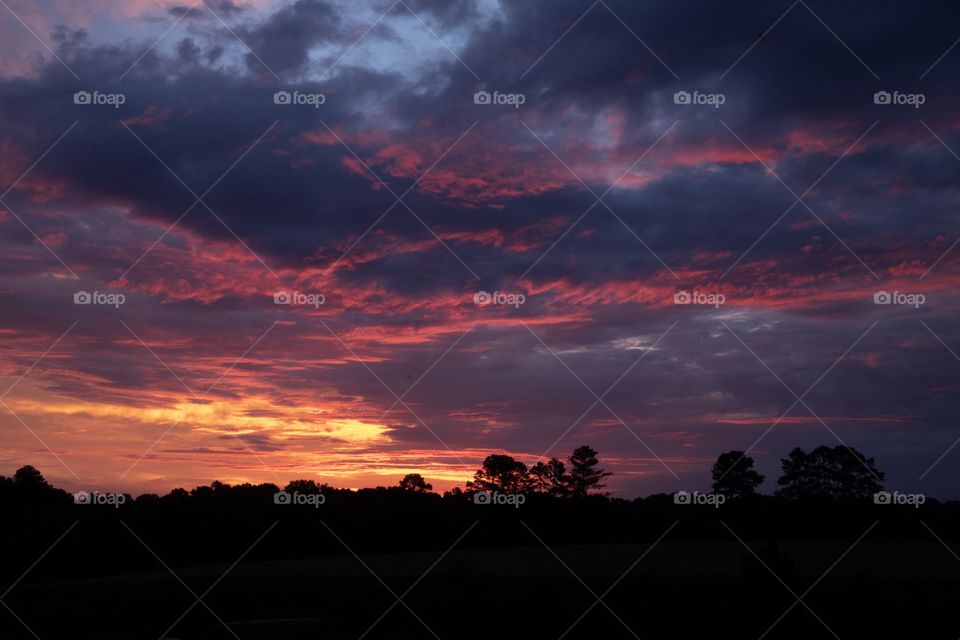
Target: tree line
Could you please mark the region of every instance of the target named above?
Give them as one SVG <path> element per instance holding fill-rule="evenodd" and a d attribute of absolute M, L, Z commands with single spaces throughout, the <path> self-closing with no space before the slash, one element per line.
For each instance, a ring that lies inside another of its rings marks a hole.
<path fill-rule="evenodd" d="M 465 499 L 480 491 L 508 494 L 525 494 L 564 500 L 590 497 L 608 500 L 604 481 L 613 474 L 600 467 L 599 453 L 585 444 L 577 448 L 564 460 L 556 458 L 528 465 L 505 454 L 488 455 L 464 489 L 456 487 L 441 494 L 444 499 Z M 781 462 L 782 473 L 777 482 L 776 497 L 787 500 L 806 500 L 829 499 L 840 501 L 864 500 L 883 490 L 884 473 L 878 469 L 874 459 L 846 446 L 820 446 L 808 452 L 796 447 Z M 756 497 L 765 477 L 754 469 L 754 459 L 738 449 L 720 454 L 712 468 L 712 490 L 731 499 L 748 499 Z M 136 503 L 168 502 L 173 503 L 200 502 L 229 496 L 231 500 L 264 499 L 281 490 L 273 483 L 230 485 L 217 480 L 208 485 L 189 490 L 177 488 L 165 495 L 147 494 L 136 497 Z M 11 477 L 0 476 L 0 500 L 21 499 L 40 502 L 65 503 L 73 501 L 72 495 L 49 484 L 39 471 L 31 466 L 23 466 Z M 354 491 L 336 488 L 307 479 L 293 480 L 284 487 L 283 492 L 343 496 L 350 494 L 432 494 L 433 487 L 420 473 L 407 474 L 396 486 Z"/>

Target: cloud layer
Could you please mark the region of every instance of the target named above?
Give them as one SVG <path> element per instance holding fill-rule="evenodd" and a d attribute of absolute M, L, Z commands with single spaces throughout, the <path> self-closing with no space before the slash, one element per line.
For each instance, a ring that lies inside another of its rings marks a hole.
<path fill-rule="evenodd" d="M 8 468 L 32 462 L 63 483 L 161 489 L 177 484 L 316 476 L 345 487 L 384 483 L 416 469 L 443 486 L 461 482 L 488 452 L 509 452 L 529 462 L 590 442 L 615 473 L 610 488 L 623 495 L 704 486 L 717 453 L 749 448 L 769 477 L 789 448 L 841 441 L 875 456 L 895 488 L 955 497 L 951 460 L 960 364 L 956 306 L 960 127 L 956 114 L 956 10 L 940 3 L 790 3 L 550 2 L 298 2 L 280 3 L 64 7 L 60 3 L 12 4 L 0 30 L 19 53 L 5 52 L 0 85 L 0 362 L 5 378 L 0 459 Z M 74 304 L 77 291 L 125 296 L 117 304 Z"/>

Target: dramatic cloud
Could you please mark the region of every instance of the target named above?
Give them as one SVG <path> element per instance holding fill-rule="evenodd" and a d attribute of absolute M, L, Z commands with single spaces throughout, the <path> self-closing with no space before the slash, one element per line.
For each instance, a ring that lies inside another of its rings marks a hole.
<path fill-rule="evenodd" d="M 507 452 L 529 462 L 590 442 L 615 474 L 610 487 L 622 496 L 704 485 L 717 453 L 749 448 L 769 477 L 789 448 L 841 441 L 875 456 L 895 487 L 953 497 L 960 337 L 956 311 L 960 122 L 956 115 L 956 9 L 939 3 L 727 3 L 690 6 L 667 2 L 299 1 L 292 2 L 128 3 L 123 6 L 12 3 L 0 26 L 5 48 L 0 74 L 0 353 L 4 466 L 33 463 L 63 484 L 161 489 L 210 481 L 314 476 L 349 487 L 391 482 L 416 469 L 444 488 L 462 482 L 490 452 Z"/>

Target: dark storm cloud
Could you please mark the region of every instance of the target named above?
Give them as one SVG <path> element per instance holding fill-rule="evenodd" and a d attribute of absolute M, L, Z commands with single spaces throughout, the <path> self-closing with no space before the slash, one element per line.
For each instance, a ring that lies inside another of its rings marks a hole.
<path fill-rule="evenodd" d="M 135 55 L 131 49 L 68 47 L 72 65 L 84 70 L 89 85 L 122 90 L 129 98 L 121 110 L 79 110 L 66 99 L 76 87 L 55 68 L 29 85 L 6 86 L 4 108 L 24 146 L 40 150 L 76 117 L 82 123 L 39 170 L 70 183 L 91 199 L 131 204 L 138 214 L 173 222 L 193 201 L 191 195 L 117 123 L 152 109 L 163 116 L 153 125 L 132 127 L 193 190 L 200 194 L 276 119 L 281 123 L 209 196 L 211 207 L 229 212 L 231 227 L 259 251 L 303 257 L 317 251 L 316 238 L 362 232 L 393 200 L 370 176 L 345 171 L 343 161 L 353 159 L 339 144 L 297 146 L 292 141 L 301 133 L 340 126 L 342 135 L 374 125 L 377 115 L 363 108 L 377 97 L 388 96 L 390 117 L 415 140 L 420 119 L 436 120 L 452 140 L 471 124 L 463 109 L 477 83 L 455 59 L 447 62 L 445 88 L 417 93 L 394 74 L 344 65 L 326 82 L 293 86 L 327 95 L 322 110 L 277 108 L 270 99 L 276 86 L 257 77 L 201 67 L 205 46 L 189 38 L 179 44 L 179 64 L 148 56 L 123 83 L 116 82 Z M 579 3 L 561 2 L 548 5 L 506 5 L 507 16 L 472 37 L 462 56 L 490 88 L 528 90 L 530 110 L 545 117 L 559 114 L 572 104 L 587 113 L 612 104 L 622 105 L 626 118 L 621 146 L 651 141 L 649 120 L 679 118 L 678 142 L 709 134 L 730 148 L 740 146 L 718 121 L 721 117 L 756 149 L 808 120 L 859 120 L 845 130 L 860 133 L 879 115 L 910 122 L 925 151 L 914 151 L 917 180 L 948 179 L 945 158 L 924 162 L 936 145 L 909 109 L 878 110 L 870 100 L 877 83 L 803 7 L 797 7 L 727 76 L 732 85 L 703 84 L 718 60 L 736 60 L 755 37 L 745 23 L 771 24 L 783 9 L 757 4 L 746 21 L 714 6 L 698 21 L 673 5 L 610 4 L 615 13 L 636 31 L 652 31 L 644 40 L 683 78 L 679 84 L 611 14 L 598 5 L 517 85 L 516 77 L 584 11 Z M 725 221 L 730 249 L 744 247 L 793 200 L 784 188 L 755 167 L 704 176 L 692 191 L 685 168 L 670 177 L 687 197 L 666 202 L 648 189 L 610 198 L 612 208 L 645 240 L 669 256 L 671 243 L 690 249 L 686 230 Z M 281 74 L 304 72 L 309 49 L 320 44 L 347 44 L 337 25 L 341 19 L 328 4 L 302 1 L 282 7 L 261 24 L 244 27 L 245 40 L 267 65 Z M 938 54 L 933 43 L 945 29 L 933 13 L 928 37 L 915 47 L 897 52 L 887 44 L 917 26 L 918 17 L 887 24 L 883 7 L 872 12 L 831 10 L 830 23 L 873 68 L 896 71 L 934 61 Z M 777 170 L 798 194 L 815 181 L 839 155 L 835 152 L 785 159 Z M 674 89 L 726 90 L 730 95 L 723 111 L 693 118 L 670 100 Z M 463 216 L 430 198 L 414 207 L 429 222 L 471 232 L 490 222 L 481 216 Z M 855 174 L 856 153 L 837 169 L 845 185 L 883 180 L 889 157 Z M 183 225 L 222 238 L 229 233 L 199 206 Z M 475 14 L 469 8 L 456 13 L 431 6 L 414 6 L 430 19 L 437 14 L 451 27 Z M 689 212 L 723 201 L 730 203 L 693 220 L 662 213 L 679 207 Z M 530 135 L 523 142 L 560 176 L 565 171 Z M 512 118 L 503 138 L 519 135 L 516 114 L 481 115 L 484 120 Z M 606 257 L 613 244 L 631 252 L 633 239 L 622 233 L 596 255 Z M 848 205 L 878 200 L 882 194 L 877 190 L 848 197 Z M 928 82 L 933 89 L 947 91 L 944 73 L 932 73 Z M 106 147 L 110 153 L 100 162 L 88 163 L 89 149 Z M 411 182 L 376 170 L 401 193 Z M 501 215 L 495 222 L 507 231 L 523 216 Z M 601 205 L 589 218 L 616 225 Z M 933 91 L 924 116 L 938 121 Z M 405 214 L 407 234 L 417 234 L 420 224 Z M 851 233 L 867 235 L 873 232 L 862 219 Z M 643 78 L 624 87 L 624 80 L 641 67 Z M 534 212 L 549 210 L 549 201 L 530 201 Z M 563 214 L 575 220 L 581 207 L 567 205 Z M 745 195 L 758 189 L 769 195 L 758 201 Z M 833 211 L 810 204 L 829 221 Z M 873 138 L 895 126 L 884 122 Z M 684 33 L 684 38 L 665 38 L 665 33 Z M 585 193 L 583 210 L 593 201 Z"/>
<path fill-rule="evenodd" d="M 208 14 L 168 50 L 158 47 L 121 79 L 144 46 L 94 46 L 77 32 L 61 32 L 59 53 L 84 79 L 79 83 L 54 62 L 35 78 L 0 80 L 0 137 L 14 153 L 11 181 L 78 119 L 79 123 L 7 199 L 87 282 L 110 283 L 194 203 L 193 189 L 226 224 L 198 204 L 178 225 L 190 235 L 171 234 L 128 278 L 131 302 L 123 317 L 195 389 L 205 390 L 274 321 L 284 322 L 212 397 L 236 401 L 255 385 L 279 396 L 368 405 L 360 417 L 375 423 L 395 399 L 376 376 L 401 395 L 476 321 L 480 325 L 409 393 L 409 410 L 398 405 L 383 420 L 394 446 L 442 447 L 420 419 L 455 448 L 499 448 L 539 455 L 597 400 L 621 376 L 677 319 L 681 323 L 605 398 L 608 405 L 656 452 L 677 461 L 678 471 L 702 475 L 717 447 L 747 448 L 796 400 L 766 367 L 800 395 L 877 319 L 883 322 L 810 396 L 809 404 L 842 438 L 880 458 L 897 482 L 909 483 L 951 443 L 951 390 L 950 356 L 915 319 L 922 317 L 950 344 L 960 344 L 951 300 L 931 294 L 931 306 L 909 317 L 873 307 L 870 292 L 912 261 L 929 267 L 956 237 L 956 160 L 920 121 L 960 149 L 954 111 L 956 53 L 919 79 L 955 39 L 956 9 L 944 4 L 820 3 L 798 4 L 735 65 L 739 57 L 790 7 L 790 3 L 688 4 L 664 2 L 598 4 L 560 39 L 591 5 L 574 1 L 504 3 L 500 15 L 476 3 L 408 2 L 441 38 L 466 37 L 456 60 L 399 5 L 365 36 L 364 56 L 348 57 L 320 78 L 370 25 L 330 3 L 299 0 L 256 20 L 231 3 L 212 5 L 252 49 L 250 54 Z M 94 385 L 115 402 L 128 404 L 141 386 L 176 397 L 179 383 L 104 310 L 85 310 L 68 365 L 91 378 L 50 371 L 50 388 L 80 397 Z M 1 323 L 25 342 L 36 332 L 59 336 L 74 283 L 43 283 L 42 248 L 8 216 L 3 262 Z M 218 255 L 237 235 L 274 269 L 327 268 L 393 206 L 336 272 L 329 305 L 315 316 L 280 313 L 262 293 L 277 285 L 239 246 L 228 262 L 182 262 L 195 238 L 216 244 Z M 561 442 L 558 453 L 584 441 L 643 464 L 673 482 L 645 448 L 604 406 L 597 406 Z M 834 442 L 832 434 L 798 406 L 761 451 L 767 468 L 791 446 Z M 672 289 L 715 282 L 756 241 L 756 246 L 727 280 L 730 307 L 717 310 L 672 306 Z M 520 309 L 481 315 L 471 300 L 475 290 L 548 287 Z M 678 119 L 676 129 L 639 163 L 630 181 L 605 196 L 610 212 L 562 165 L 566 161 L 599 196 Z M 408 39 L 438 47 L 440 57 L 391 61 L 370 53 Z M 478 89 L 526 94 L 521 110 L 472 104 Z M 795 197 L 752 156 L 754 150 L 798 196 L 831 171 L 804 199 L 829 229 L 801 204 L 762 238 Z M 75 90 L 124 93 L 121 109 L 73 105 Z M 673 104 L 679 90 L 725 93 L 721 109 Z M 925 93 L 923 108 L 872 103 L 879 90 Z M 325 95 L 321 108 L 273 103 L 280 90 Z M 399 196 L 439 160 L 401 205 L 353 155 L 353 150 Z M 315 318 L 323 317 L 348 346 L 378 359 L 365 368 Z M 174 295 L 193 287 L 217 289 L 207 300 Z M 15 359 L 22 368 L 43 345 L 30 343 Z M 440 157 L 476 120 L 480 123 L 441 161 Z M 846 158 L 845 150 L 878 119 L 876 126 Z M 258 436 L 258 450 L 280 448 L 267 436 Z M 760 362 L 729 332 L 723 320 L 764 362 Z M 367 6 L 374 21 L 390 4 Z M 860 257 L 882 277 L 879 283 L 859 263 Z M 230 353 L 206 359 L 212 344 Z M 561 157 L 544 149 L 527 125 Z"/>

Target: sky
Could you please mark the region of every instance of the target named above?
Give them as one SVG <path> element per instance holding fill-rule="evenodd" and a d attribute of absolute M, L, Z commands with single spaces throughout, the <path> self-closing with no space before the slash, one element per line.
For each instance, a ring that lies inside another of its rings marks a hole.
<path fill-rule="evenodd" d="M 599 451 L 614 496 L 709 488 L 711 465 L 724 450 L 747 450 L 773 492 L 781 460 L 793 447 L 848 446 L 875 458 L 891 489 L 957 499 L 960 378 L 958 307 L 960 132 L 955 79 L 960 68 L 960 10 L 946 3 L 771 1 L 690 3 L 665 0 L 461 0 L 131 1 L 4 0 L 0 9 L 0 474 L 31 463 L 62 488 L 161 492 L 212 482 L 276 482 L 306 477 L 343 487 L 387 485 L 418 471 L 440 490 L 466 482 L 487 454 L 507 453 L 529 464 L 589 444 Z"/>

